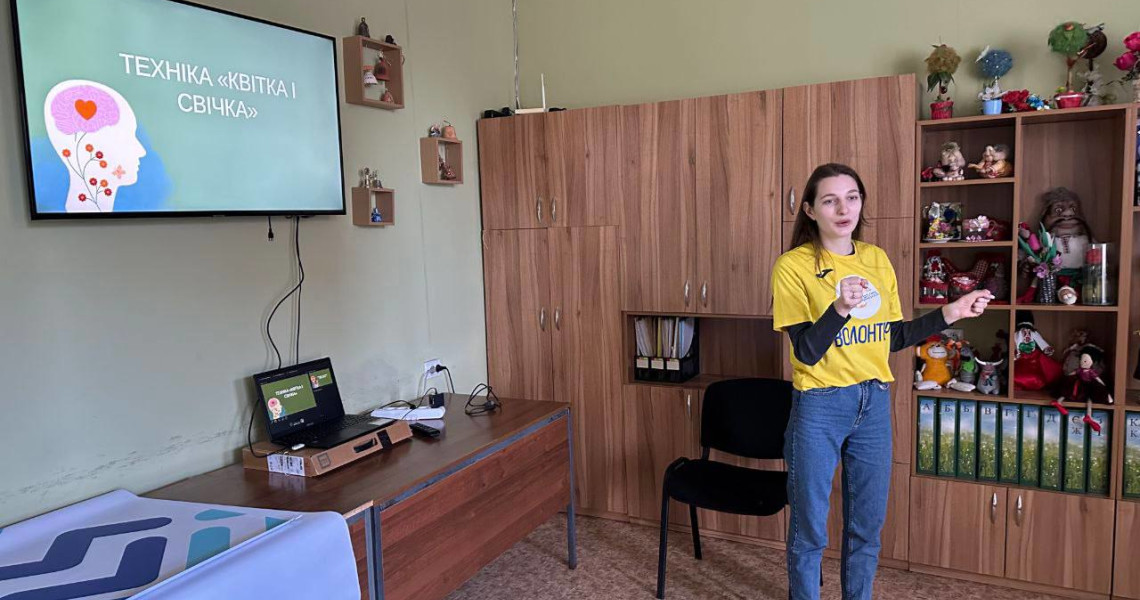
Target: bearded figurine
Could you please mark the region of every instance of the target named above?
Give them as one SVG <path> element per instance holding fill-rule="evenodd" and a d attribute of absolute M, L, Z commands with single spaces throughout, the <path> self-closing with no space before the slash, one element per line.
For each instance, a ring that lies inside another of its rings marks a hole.
<path fill-rule="evenodd" d="M 1051 234 L 1057 247 L 1057 252 L 1061 259 L 1059 279 L 1067 277 L 1069 285 L 1077 285 L 1084 265 L 1086 251 L 1093 240 L 1090 230 L 1082 214 L 1080 198 L 1076 193 L 1064 187 L 1057 187 L 1046 192 L 1043 196 L 1045 207 L 1041 217 L 1041 221 L 1046 230 Z"/>

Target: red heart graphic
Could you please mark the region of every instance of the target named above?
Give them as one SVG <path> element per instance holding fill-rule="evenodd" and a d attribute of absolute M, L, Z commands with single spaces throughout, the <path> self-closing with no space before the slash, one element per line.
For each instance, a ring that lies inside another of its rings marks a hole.
<path fill-rule="evenodd" d="M 74 105 L 76 110 L 85 120 L 89 120 L 94 117 L 97 111 L 97 104 L 93 101 L 79 99 L 75 101 Z"/>

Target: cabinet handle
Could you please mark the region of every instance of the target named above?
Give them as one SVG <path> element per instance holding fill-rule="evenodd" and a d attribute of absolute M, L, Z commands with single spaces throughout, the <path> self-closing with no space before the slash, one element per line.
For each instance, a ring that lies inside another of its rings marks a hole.
<path fill-rule="evenodd" d="M 560 317 L 561 311 L 560 307 L 555 309 L 554 316 L 554 323 L 556 329 L 560 330 Z"/>
<path fill-rule="evenodd" d="M 992 496 L 991 505 L 991 522 L 996 522 L 996 515 L 998 504 L 998 497 L 995 491 Z"/>
<path fill-rule="evenodd" d="M 536 199 L 536 213 L 538 224 L 542 224 L 543 219 L 542 204 L 542 199 L 540 195 Z"/>
<path fill-rule="evenodd" d="M 542 307 L 540 310 L 539 321 L 541 331 L 545 331 L 546 317 L 545 307 Z"/>
<path fill-rule="evenodd" d="M 686 410 L 687 418 L 691 420 L 692 416 L 691 411 L 691 393 L 686 393 Z"/>
<path fill-rule="evenodd" d="M 1021 525 L 1023 521 L 1023 509 L 1024 509 L 1022 496 L 1019 494 L 1017 499 L 1016 506 L 1016 516 L 1017 524 Z"/>
<path fill-rule="evenodd" d="M 683 291 L 684 303 L 685 306 L 688 307 L 690 302 L 690 284 L 688 280 L 686 280 Z"/>
<path fill-rule="evenodd" d="M 552 195 L 551 206 L 551 214 L 552 222 L 557 223 L 557 197 Z"/>
<path fill-rule="evenodd" d="M 794 215 L 796 211 L 796 195 L 795 188 L 791 187 L 789 195 L 789 212 Z"/>
<path fill-rule="evenodd" d="M 701 290 L 701 301 L 703 306 L 708 307 L 708 281 L 703 282 Z"/>

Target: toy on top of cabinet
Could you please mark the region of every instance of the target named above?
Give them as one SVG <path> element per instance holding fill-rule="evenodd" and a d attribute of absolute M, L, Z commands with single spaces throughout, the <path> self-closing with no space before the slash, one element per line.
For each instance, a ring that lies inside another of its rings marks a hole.
<path fill-rule="evenodd" d="M 1010 159 L 1010 148 L 1004 144 L 995 144 L 985 146 L 982 158 L 978 163 L 969 164 L 968 167 L 978 172 L 981 177 L 990 179 L 1008 177 L 1013 175 L 1013 165 Z"/>

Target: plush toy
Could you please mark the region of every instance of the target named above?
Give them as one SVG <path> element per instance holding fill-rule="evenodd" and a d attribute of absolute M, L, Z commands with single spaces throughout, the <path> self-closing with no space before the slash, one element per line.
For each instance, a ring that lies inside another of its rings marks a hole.
<path fill-rule="evenodd" d="M 1054 383 L 1062 374 L 1061 366 L 1052 356 L 1054 349 L 1036 330 L 1032 314 L 1027 311 L 1023 313 L 1019 310 L 1018 327 L 1015 337 L 1014 385 L 1017 390 L 1042 390 Z"/>
<path fill-rule="evenodd" d="M 986 146 L 983 153 L 982 159 L 978 163 L 968 164 L 969 168 L 976 170 L 982 178 L 995 178 L 1008 177 L 1013 174 L 1013 164 L 1008 160 L 1010 152 L 1008 146 L 1000 144 Z"/>
<path fill-rule="evenodd" d="M 1086 344 L 1079 349 L 1079 364 L 1075 373 L 1067 374 L 1054 386 L 1054 393 L 1058 396 L 1052 403 L 1061 413 L 1067 415 L 1068 411 L 1060 403 L 1064 401 L 1079 402 L 1084 401 L 1086 405 L 1086 413 L 1083 419 L 1094 431 L 1100 432 L 1100 426 L 1092 417 L 1092 402 L 1115 404 L 1109 388 L 1101 376 L 1105 373 L 1104 352 L 1100 347 L 1093 344 Z"/>
<path fill-rule="evenodd" d="M 939 251 L 935 250 L 928 253 L 924 263 L 922 277 L 920 284 L 920 303 L 927 304 L 946 304 L 948 300 L 948 266 Z"/>
<path fill-rule="evenodd" d="M 1082 214 L 1080 197 L 1074 192 L 1064 187 L 1057 187 L 1046 192 L 1042 198 L 1045 204 L 1041 217 L 1041 223 L 1056 242 L 1058 254 L 1061 258 L 1061 276 L 1079 277 L 1081 269 L 1084 265 L 1086 251 L 1093 240 L 1090 229 Z"/>
<path fill-rule="evenodd" d="M 984 361 L 980 359 L 975 359 L 980 366 L 978 377 L 977 391 L 983 394 L 992 395 L 999 395 L 1001 392 L 1001 377 L 998 369 L 1004 363 L 1004 359 L 993 361 Z"/>
<path fill-rule="evenodd" d="M 941 148 L 941 162 L 933 169 L 933 174 L 938 180 L 951 181 L 964 180 L 964 170 L 966 162 L 961 152 L 959 144 L 955 142 L 945 142 Z"/>
<path fill-rule="evenodd" d="M 927 339 L 924 343 L 916 348 L 916 356 L 924 362 L 923 366 L 915 372 L 915 388 L 921 390 L 939 389 L 949 383 L 952 377 L 949 365 L 950 351 L 940 335 L 936 334 Z"/>
<path fill-rule="evenodd" d="M 957 380 L 967 384 L 976 384 L 977 380 L 978 364 L 972 347 L 967 343 L 962 346 L 960 350 L 960 363 Z"/>

